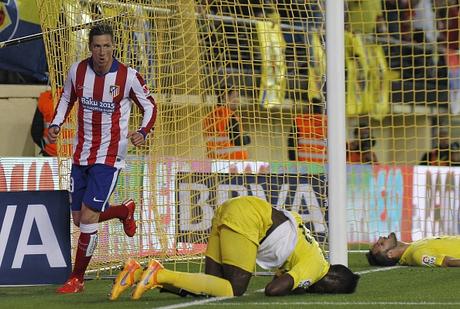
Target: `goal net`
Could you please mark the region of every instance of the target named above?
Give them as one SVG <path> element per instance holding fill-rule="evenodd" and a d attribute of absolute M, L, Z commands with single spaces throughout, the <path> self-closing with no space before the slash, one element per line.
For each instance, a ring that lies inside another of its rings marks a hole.
<path fill-rule="evenodd" d="M 127 167 L 121 175 L 111 202 L 115 204 L 132 197 L 137 204 L 138 233 L 131 239 L 124 235 L 122 225 L 115 221 L 100 224 L 101 241 L 90 266 L 96 270 L 115 265 L 129 256 L 141 258 L 154 256 L 161 259 L 200 265 L 214 211 L 225 199 L 240 195 L 255 195 L 267 200 L 275 206 L 297 211 L 324 249 L 328 247 L 327 160 L 327 115 L 334 112 L 326 103 L 325 6 L 322 0 L 301 1 L 145 0 L 38 1 L 52 87 L 55 91 L 62 86 L 71 63 L 89 56 L 87 40 L 89 29 L 95 22 L 108 22 L 115 28 L 116 58 L 137 69 L 145 79 L 155 98 L 158 108 L 156 127 L 145 147 L 129 149 Z M 455 167 L 454 150 L 443 166 L 419 166 L 423 153 L 441 147 L 442 136 L 446 137 L 451 148 L 456 147 L 458 103 L 458 35 L 455 55 L 449 33 L 440 28 L 441 23 L 447 28 L 458 5 L 445 4 L 431 8 L 432 17 L 423 15 L 424 9 L 391 5 L 389 0 L 382 8 L 381 1 L 345 1 L 345 42 L 347 159 L 347 199 L 342 203 L 347 210 L 347 234 L 350 249 L 365 249 L 380 235 L 395 231 L 400 239 L 411 240 L 441 233 L 458 234 L 458 179 L 460 172 Z M 130 124 L 134 130 L 140 122 L 141 114 L 134 108 Z M 70 170 L 69 158 L 60 153 L 60 169 Z M 67 189 L 69 178 L 63 177 L 61 185 Z M 75 125 L 75 115 L 70 115 L 70 123 Z"/>

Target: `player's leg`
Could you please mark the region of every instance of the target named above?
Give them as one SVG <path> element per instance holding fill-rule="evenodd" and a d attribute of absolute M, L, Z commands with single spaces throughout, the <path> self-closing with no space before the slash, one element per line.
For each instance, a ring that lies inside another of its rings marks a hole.
<path fill-rule="evenodd" d="M 140 277 L 138 273 L 141 269 L 139 263 L 132 259 L 129 259 L 125 264 L 124 268 L 118 275 L 114 282 L 110 295 L 110 300 L 116 300 L 127 288 L 132 286 L 140 280 Z M 222 277 L 223 272 L 222 265 L 213 260 L 220 261 L 220 244 L 219 233 L 217 227 L 213 226 L 208 241 L 206 256 L 206 264 L 205 269 L 206 273 L 218 277 Z M 162 282 L 162 289 L 178 295 L 183 296 L 188 293 L 193 294 L 193 293 L 166 283 Z M 152 288 L 154 284 L 147 282 L 145 284 L 141 284 L 140 286 L 144 285 L 144 288 L 139 287 L 138 291 L 135 294 L 134 298 L 140 298 L 144 292 L 145 287 Z M 159 285 L 158 283 L 154 285 Z"/>
<path fill-rule="evenodd" d="M 218 263 L 208 256 L 206 256 L 205 259 L 205 273 L 211 275 L 212 275 L 223 278 L 223 268 L 222 264 Z"/>
<path fill-rule="evenodd" d="M 134 217 L 135 206 L 136 207 L 135 203 L 132 199 L 128 199 L 119 205 L 110 205 L 105 211 L 100 214 L 99 218 L 99 222 L 102 222 L 116 218 L 120 219 L 123 224 L 124 230 L 127 236 L 132 237 L 136 232 L 137 226 Z"/>
<path fill-rule="evenodd" d="M 98 220 L 99 212 L 93 210 L 84 204 L 83 204 L 81 209 L 80 228 L 80 233 L 77 245 L 77 249 L 75 257 L 75 261 L 73 270 L 68 280 L 64 285 L 57 289 L 57 292 L 62 294 L 82 292 L 84 288 L 84 274 L 94 251 L 97 245 L 98 237 Z"/>
<path fill-rule="evenodd" d="M 220 233 L 221 255 L 222 264 L 223 278 L 228 280 L 231 283 L 234 296 L 242 296 L 246 291 L 253 272 L 255 268 L 255 264 L 257 252 L 257 245 L 255 244 L 246 237 L 225 226 L 220 226 Z"/>
<path fill-rule="evenodd" d="M 211 229 L 210 235 L 208 239 L 208 243 L 205 255 L 205 273 L 211 275 L 223 278 L 222 258 L 221 255 L 220 230 L 217 226 L 213 225 Z"/>
<path fill-rule="evenodd" d="M 208 241 L 205 260 L 205 274 L 186 274 L 174 272 L 162 272 L 158 280 L 164 284 L 171 286 L 184 290 L 193 294 L 204 294 L 214 296 L 233 296 L 233 291 L 230 284 L 225 280 L 218 279 L 223 277 L 223 270 L 221 262 L 221 248 L 220 229 L 213 224 Z M 199 280 L 200 284 L 196 285 Z"/>
<path fill-rule="evenodd" d="M 121 220 L 127 217 L 128 215 L 128 209 L 123 203 L 119 205 L 110 205 L 105 211 L 101 213 L 99 218 L 99 222 L 104 222 L 112 219 L 117 218 Z"/>
<path fill-rule="evenodd" d="M 257 251 L 257 246 L 252 242 L 242 235 L 225 226 L 217 227 L 213 226 L 208 243 L 206 254 L 206 274 L 195 274 L 175 272 L 164 269 L 157 271 L 156 276 L 156 285 L 169 284 L 174 286 L 196 294 L 204 294 L 214 296 L 242 296 L 246 290 L 255 267 L 255 263 Z"/>
<path fill-rule="evenodd" d="M 79 227 L 80 225 L 81 209 L 85 192 L 87 187 L 88 175 L 87 171 L 89 167 L 85 166 L 72 165 L 70 179 L 71 206 L 72 214 L 72 219 L 75 226 Z"/>
<path fill-rule="evenodd" d="M 123 220 L 129 216 L 130 208 L 129 206 L 135 203 L 130 199 L 126 201 L 119 205 L 108 205 L 108 201 L 104 201 L 104 210 L 100 213 L 99 217 L 98 222 L 103 222 L 112 219 L 117 218 Z M 103 200 L 95 196 L 91 197 L 94 202 L 98 203 L 98 206 Z M 118 171 L 117 176 L 118 179 L 119 170 L 111 167 L 108 168 L 115 170 L 113 171 Z M 101 164 L 95 165 L 98 170 Z M 81 175 L 81 177 L 88 177 L 88 175 Z M 117 179 L 115 179 L 116 184 Z M 84 197 L 82 195 L 81 199 Z M 109 195 L 107 198 L 111 196 Z"/>
<path fill-rule="evenodd" d="M 233 296 L 233 292 L 230 283 L 226 280 L 215 276 L 199 273 L 190 273 L 167 270 L 161 263 L 152 259 L 144 272 L 132 295 L 132 299 L 138 299 L 148 290 L 165 285 L 170 285 L 177 288 L 185 290 L 194 294 L 201 294 L 220 297 L 229 296 Z"/>
<path fill-rule="evenodd" d="M 79 227 L 80 226 L 80 222 L 81 212 L 80 210 L 78 211 L 72 211 L 72 219 L 75 226 Z"/>
<path fill-rule="evenodd" d="M 99 212 L 83 204 L 82 206 L 80 224 L 80 234 L 77 245 L 77 250 L 75 260 L 74 268 L 72 273 L 72 277 L 77 277 L 82 283 L 84 278 L 84 274 L 94 251 L 97 246 L 98 238 L 98 222 Z"/>
<path fill-rule="evenodd" d="M 84 169 L 87 184 L 80 213 L 80 235 L 78 241 L 74 267 L 73 271 L 68 281 L 62 287 L 58 289 L 58 293 L 75 293 L 83 290 L 83 284 L 84 274 L 94 251 L 97 245 L 98 237 L 99 216 L 100 212 L 104 210 L 108 200 L 115 187 L 119 172 L 116 168 L 100 164 L 97 164 Z M 75 166 L 75 169 L 81 169 L 83 168 Z"/>
<path fill-rule="evenodd" d="M 88 167 L 82 166 L 72 165 L 70 180 L 71 206 L 73 223 L 78 227 L 80 227 L 81 211 L 83 201 L 83 197 L 85 193 L 87 185 L 87 171 Z M 73 276 L 73 272 L 69 277 L 69 278 L 64 284 L 56 290 L 59 293 L 74 293 L 82 291 L 84 288 L 84 284 L 82 278 L 81 280 Z"/>
<path fill-rule="evenodd" d="M 139 299 L 145 291 L 156 286 L 161 286 L 166 289 L 173 287 L 177 289 L 181 289 L 194 294 L 204 294 L 214 296 L 233 296 L 233 291 L 229 282 L 220 278 L 223 274 L 221 264 L 215 261 L 220 261 L 220 240 L 219 229 L 214 225 L 211 230 L 206 253 L 206 274 L 174 272 L 166 270 L 159 262 L 152 261 L 141 278 L 148 278 L 148 281 L 141 279 L 133 294 L 133 299 Z"/>
<path fill-rule="evenodd" d="M 183 297 L 189 296 L 198 297 L 206 297 L 206 295 L 201 295 L 192 293 L 183 289 L 175 287 L 171 285 L 165 284 L 163 284 L 159 291 L 161 293 L 168 293 L 176 295 Z"/>
<path fill-rule="evenodd" d="M 104 211 L 100 213 L 99 222 L 102 222 L 116 218 L 120 219 L 122 221 L 126 235 L 130 237 L 134 236 L 137 228 L 134 216 L 135 206 L 136 208 L 135 202 L 131 199 L 123 201 L 121 205 L 111 205 L 107 204 L 107 206 Z"/>

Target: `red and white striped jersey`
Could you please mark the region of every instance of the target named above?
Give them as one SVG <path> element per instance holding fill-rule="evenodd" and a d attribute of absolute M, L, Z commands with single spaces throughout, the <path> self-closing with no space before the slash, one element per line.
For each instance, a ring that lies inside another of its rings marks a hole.
<path fill-rule="evenodd" d="M 156 119 L 157 108 L 154 100 L 142 77 L 135 69 L 128 67 L 114 59 L 109 72 L 104 75 L 98 75 L 92 68 L 92 60 L 89 58 L 71 65 L 61 98 L 56 108 L 54 117 L 50 126 L 56 125 L 61 126 L 70 112 L 75 102 L 78 101 L 77 112 L 77 129 L 73 147 L 73 163 L 79 165 L 90 165 L 99 163 L 120 168 L 124 167 L 128 144 L 128 125 L 131 108 L 133 102 L 139 107 L 143 115 L 143 119 L 139 131 L 146 136 L 153 127 Z"/>

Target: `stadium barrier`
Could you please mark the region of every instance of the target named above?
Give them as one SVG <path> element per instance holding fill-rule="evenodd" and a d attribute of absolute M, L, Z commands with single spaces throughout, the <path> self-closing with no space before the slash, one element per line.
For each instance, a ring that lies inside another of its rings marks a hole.
<path fill-rule="evenodd" d="M 51 191 L 0 192 L 0 220 L 1 224 L 0 235 L 0 285 L 25 285 L 60 284 L 66 281 L 71 271 L 70 212 L 69 192 L 62 190 Z"/>
<path fill-rule="evenodd" d="M 324 175 L 325 169 L 298 162 L 279 162 L 273 163 L 258 161 L 192 161 L 169 157 L 156 158 L 156 163 L 146 157 L 141 160 L 137 155 L 129 155 L 127 169 L 121 173 L 118 186 L 112 198 L 114 204 L 128 197 L 133 198 L 138 206 L 135 217 L 139 224 L 138 233 L 132 239 L 125 236 L 121 225 L 116 220 L 102 223 L 100 230 L 100 242 L 93 260 L 92 269 L 117 263 L 129 256 L 158 256 L 171 258 L 184 255 L 200 255 L 205 251 L 208 232 L 215 207 L 227 198 L 239 195 L 255 195 L 268 200 L 276 206 L 298 211 L 317 237 L 327 236 L 328 207 L 327 202 L 327 179 Z M 347 208 L 347 235 L 349 244 L 366 244 L 374 241 L 383 234 L 395 231 L 401 240 L 410 241 L 433 235 L 443 234 L 460 235 L 460 167 L 365 165 L 347 165 L 347 198 L 343 206 Z M 59 190 L 59 183 L 68 183 L 67 179 L 60 179 L 56 158 L 0 158 L 0 191 Z M 3 247 L 1 272 L 11 271 L 16 248 L 13 244 L 18 242 L 12 238 L 5 222 L 6 206 L 33 204 L 22 198 L 17 203 L 7 203 L 3 198 L 0 211 L 1 237 Z M 54 230 L 58 239 L 72 235 L 71 241 L 74 248 L 78 229 Z M 21 220 L 15 218 L 14 223 L 22 226 L 24 213 Z M 39 257 L 48 265 L 46 253 Z M 71 220 L 63 217 L 58 221 L 67 223 Z M 155 188 L 153 195 L 145 188 Z M 17 239 L 19 232 L 12 233 Z M 60 211 L 69 208 L 61 206 Z M 35 227 L 33 233 L 39 233 Z"/>

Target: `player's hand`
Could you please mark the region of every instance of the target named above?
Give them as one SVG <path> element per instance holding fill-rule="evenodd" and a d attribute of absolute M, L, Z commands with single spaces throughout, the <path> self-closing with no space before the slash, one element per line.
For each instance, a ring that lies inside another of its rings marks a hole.
<path fill-rule="evenodd" d="M 51 144 L 55 144 L 60 131 L 60 128 L 56 126 L 54 126 L 48 129 L 48 139 Z"/>
<path fill-rule="evenodd" d="M 128 137 L 133 145 L 137 147 L 142 145 L 145 144 L 145 140 L 143 135 L 142 134 L 142 133 L 134 131 L 135 132 L 130 132 L 128 135 Z"/>

